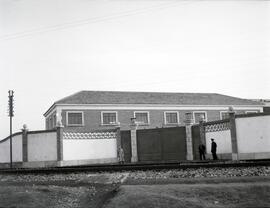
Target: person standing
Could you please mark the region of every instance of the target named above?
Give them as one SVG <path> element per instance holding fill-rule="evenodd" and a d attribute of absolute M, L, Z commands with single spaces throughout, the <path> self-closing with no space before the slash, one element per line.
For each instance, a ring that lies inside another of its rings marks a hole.
<path fill-rule="evenodd" d="M 213 158 L 213 160 L 217 160 L 218 158 L 216 153 L 217 151 L 217 145 L 213 138 L 211 138 L 212 143 L 211 144 L 211 151 Z"/>
<path fill-rule="evenodd" d="M 122 147 L 119 147 L 118 152 L 118 159 L 120 164 L 123 164 L 124 162 L 124 151 Z"/>
<path fill-rule="evenodd" d="M 199 148 L 200 160 L 205 160 L 206 158 L 205 157 L 205 153 L 206 149 L 205 145 L 201 143 L 199 146 Z"/>

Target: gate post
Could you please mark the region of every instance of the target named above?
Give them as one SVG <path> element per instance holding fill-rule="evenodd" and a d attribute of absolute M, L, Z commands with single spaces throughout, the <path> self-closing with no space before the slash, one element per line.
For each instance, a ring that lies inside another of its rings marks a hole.
<path fill-rule="evenodd" d="M 116 138 L 117 148 L 117 152 L 119 149 L 120 146 L 121 148 L 121 135 L 120 126 L 116 128 Z"/>
<path fill-rule="evenodd" d="M 230 129 L 231 136 L 232 152 L 232 160 L 238 160 L 238 152 L 237 139 L 236 128 L 235 117 L 235 113 L 232 107 L 230 107 L 229 110 Z"/>
<path fill-rule="evenodd" d="M 23 158 L 23 162 L 28 162 L 28 130 L 26 124 L 23 125 L 22 134 L 22 148 Z"/>
<path fill-rule="evenodd" d="M 57 161 L 63 161 L 63 127 L 64 127 L 61 122 L 58 122 L 56 127 L 57 139 L 56 137 L 57 143 Z"/>
<path fill-rule="evenodd" d="M 130 124 L 131 128 L 131 162 L 138 162 L 137 146 L 137 132 L 136 134 L 137 128 L 137 124 L 134 117 L 133 119 L 132 117 L 131 122 L 131 126 Z"/>
<path fill-rule="evenodd" d="M 188 160 L 193 160 L 193 155 L 192 138 L 192 130 L 191 130 L 193 122 L 192 113 L 190 112 L 186 113 L 185 114 L 185 119 L 186 135 L 186 149 L 187 147 L 186 158 Z"/>
<path fill-rule="evenodd" d="M 204 119 L 202 118 L 201 117 L 199 123 L 200 137 L 200 143 L 204 144 L 206 146 L 205 130 L 204 123 Z"/>

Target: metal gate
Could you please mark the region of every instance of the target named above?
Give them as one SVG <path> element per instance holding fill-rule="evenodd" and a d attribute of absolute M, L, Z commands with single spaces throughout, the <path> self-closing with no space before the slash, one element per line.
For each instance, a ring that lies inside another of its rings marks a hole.
<path fill-rule="evenodd" d="M 139 162 L 158 162 L 162 161 L 163 162 L 186 160 L 186 134 L 185 127 L 173 127 L 171 128 L 151 129 L 137 130 L 137 142 L 138 158 Z"/>
<path fill-rule="evenodd" d="M 193 159 L 195 160 L 199 160 L 200 158 L 199 151 L 198 147 L 199 149 L 200 139 L 200 130 L 199 125 L 196 125 L 192 126 L 192 137 L 193 153 Z"/>

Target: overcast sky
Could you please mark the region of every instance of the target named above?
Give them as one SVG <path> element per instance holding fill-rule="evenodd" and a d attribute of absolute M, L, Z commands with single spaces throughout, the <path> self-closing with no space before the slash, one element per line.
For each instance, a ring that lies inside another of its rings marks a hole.
<path fill-rule="evenodd" d="M 252 1 L 238 0 L 233 1 L 157 0 L 0 0 L 0 139 L 9 135 L 9 120 L 7 112 L 8 90 L 15 90 L 15 112 L 13 133 L 21 130 L 23 124 L 27 124 L 30 130 L 45 129 L 43 113 L 57 100 L 81 90 L 159 91 L 164 92 L 204 92 L 219 93 L 244 98 L 270 98 L 270 2 L 256 0 Z"/>

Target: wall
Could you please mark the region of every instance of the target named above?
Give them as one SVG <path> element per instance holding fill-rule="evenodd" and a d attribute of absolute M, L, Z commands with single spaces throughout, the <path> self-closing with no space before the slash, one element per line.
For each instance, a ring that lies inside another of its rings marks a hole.
<path fill-rule="evenodd" d="M 28 162 L 41 161 L 56 161 L 57 159 L 57 137 L 56 132 L 49 132 L 42 131 L 38 132 L 29 132 L 28 135 Z"/>
<path fill-rule="evenodd" d="M 117 148 L 116 139 L 84 139 L 86 140 L 80 139 L 64 139 L 63 142 L 63 159 L 64 161 L 69 160 L 87 160 L 108 159 L 113 158 L 116 159 L 117 157 Z"/>
<path fill-rule="evenodd" d="M 263 115 L 265 116 L 260 116 L 240 117 L 236 118 L 236 125 L 237 143 L 238 147 L 239 159 L 257 159 L 270 158 L 270 115 Z"/>
<path fill-rule="evenodd" d="M 22 137 L 21 133 L 17 133 L 12 135 L 12 158 L 13 162 L 22 162 Z M 9 163 L 10 161 L 10 141 L 9 137 L 1 141 L 0 142 L 0 163 Z"/>
<path fill-rule="evenodd" d="M 70 165 L 97 163 L 104 163 L 117 162 L 117 137 L 118 133 L 114 130 L 110 131 L 109 130 L 105 131 L 99 131 L 82 133 L 70 132 L 63 132 L 63 165 Z"/>
<path fill-rule="evenodd" d="M 206 148 L 207 154 L 211 154 L 211 138 L 215 138 L 214 139 L 217 144 L 217 154 L 223 154 L 232 153 L 231 136 L 230 130 L 225 130 L 225 131 L 207 132 L 205 136 L 206 136 Z"/>

